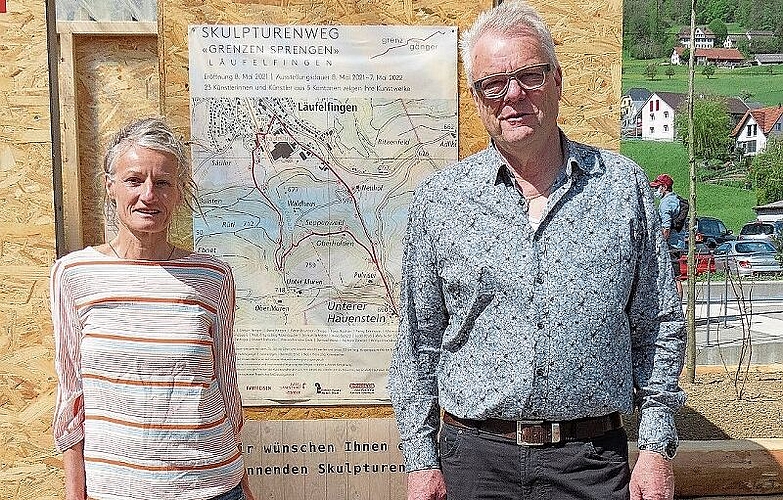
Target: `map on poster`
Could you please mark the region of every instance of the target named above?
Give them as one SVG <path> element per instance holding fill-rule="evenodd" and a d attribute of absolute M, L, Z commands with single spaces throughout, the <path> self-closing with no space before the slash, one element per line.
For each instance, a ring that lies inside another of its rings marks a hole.
<path fill-rule="evenodd" d="M 222 258 L 233 267 L 237 290 L 235 337 L 239 383 L 245 404 L 328 404 L 387 401 L 386 372 L 398 325 L 400 266 L 408 205 L 415 186 L 426 176 L 457 159 L 457 115 L 456 28 L 403 26 L 276 26 L 200 25 L 189 27 L 189 58 L 193 167 L 202 214 L 194 216 L 194 250 Z"/>

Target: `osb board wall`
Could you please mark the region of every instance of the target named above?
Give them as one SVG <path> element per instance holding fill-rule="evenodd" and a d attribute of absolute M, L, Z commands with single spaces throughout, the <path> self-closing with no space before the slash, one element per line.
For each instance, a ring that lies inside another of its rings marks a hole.
<path fill-rule="evenodd" d="M 134 119 L 159 114 L 159 72 L 157 50 L 157 40 L 155 36 L 104 36 L 80 35 L 75 37 L 74 50 L 74 67 L 78 116 L 78 142 L 82 205 L 83 238 L 85 246 L 104 243 L 104 211 L 103 158 L 106 146 L 112 135 L 122 126 Z"/>
<path fill-rule="evenodd" d="M 186 137 L 189 133 L 188 58 L 187 25 L 192 24 L 310 24 L 351 25 L 360 24 L 455 25 L 462 29 L 470 25 L 480 11 L 490 7 L 491 0 L 474 2 L 429 0 L 245 0 L 233 2 L 217 0 L 183 2 L 179 0 L 161 0 L 158 7 L 159 41 L 161 60 L 162 111 Z M 540 10 L 553 30 L 559 57 L 565 73 L 565 97 L 562 104 L 562 126 L 575 139 L 617 149 L 619 145 L 619 110 L 621 63 L 621 0 L 559 1 L 556 6 L 542 0 L 533 2 Z M 281 407 L 248 409 L 247 415 L 254 419 L 356 418 L 388 416 L 392 414 L 390 406 L 344 407 Z M 460 66 L 460 157 L 465 156 L 484 147 L 487 142 L 486 134 L 477 117 Z"/>
<path fill-rule="evenodd" d="M 50 431 L 50 425 L 54 401 L 53 345 L 48 302 L 48 270 L 55 256 L 48 75 L 44 2 L 37 0 L 16 0 L 7 3 L 8 12 L 0 15 L 0 157 L 0 499 L 57 499 L 61 482 Z"/>

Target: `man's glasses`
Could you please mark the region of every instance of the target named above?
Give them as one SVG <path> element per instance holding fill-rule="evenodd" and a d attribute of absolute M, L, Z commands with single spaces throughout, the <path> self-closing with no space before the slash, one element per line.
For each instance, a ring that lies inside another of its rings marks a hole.
<path fill-rule="evenodd" d="M 474 82 L 473 86 L 476 92 L 485 98 L 490 99 L 499 99 L 505 96 L 508 91 L 511 79 L 515 79 L 522 89 L 526 91 L 532 91 L 540 88 L 546 83 L 546 75 L 551 69 L 550 63 L 543 63 L 524 67 L 511 72 L 493 74 L 480 79 Z"/>

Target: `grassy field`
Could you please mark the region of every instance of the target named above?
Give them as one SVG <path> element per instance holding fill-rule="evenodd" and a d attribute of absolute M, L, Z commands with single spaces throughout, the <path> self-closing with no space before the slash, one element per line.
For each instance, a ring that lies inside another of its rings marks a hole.
<path fill-rule="evenodd" d="M 621 153 L 635 160 L 643 168 L 651 180 L 661 173 L 668 173 L 674 180 L 674 191 L 687 198 L 689 191 L 689 180 L 687 152 L 684 146 L 678 142 L 630 141 L 621 141 Z M 698 215 L 718 217 L 736 234 L 745 223 L 757 217 L 752 208 L 756 205 L 756 197 L 753 191 L 730 187 L 697 182 L 696 191 L 697 197 L 696 210 Z"/>
<path fill-rule="evenodd" d="M 730 96 L 738 96 L 744 93 L 750 94 L 749 100 L 759 102 L 767 106 L 773 106 L 783 102 L 783 65 L 771 65 L 732 69 L 724 68 L 717 68 L 715 73 L 710 79 L 700 73 L 704 66 L 697 66 L 694 83 L 696 93 L 700 93 Z M 666 91 L 686 93 L 688 89 L 687 66 L 674 66 L 676 73 L 671 79 L 664 74 L 666 66 L 660 66 L 655 80 L 649 80 L 644 74 L 645 67 L 652 62 L 658 63 L 662 60 L 641 61 L 625 58 L 623 62 L 622 89 L 624 94 L 629 88 L 637 87 L 646 88 L 651 91 Z"/>

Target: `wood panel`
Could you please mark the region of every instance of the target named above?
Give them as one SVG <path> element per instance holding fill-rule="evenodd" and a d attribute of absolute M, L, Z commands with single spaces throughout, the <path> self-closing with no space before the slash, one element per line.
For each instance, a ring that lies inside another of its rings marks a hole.
<path fill-rule="evenodd" d="M 393 418 L 374 419 L 327 420 L 278 420 L 247 423 L 242 432 L 242 444 L 251 487 L 265 498 L 278 498 L 311 500 L 342 499 L 369 500 L 402 500 L 405 496 L 406 477 L 402 465 L 402 456 L 399 450 L 399 438 Z"/>
<path fill-rule="evenodd" d="M 16 0 L 7 4 L 7 12 L 0 15 L 0 62 L 0 204 L 0 343 L 0 498 L 22 500 L 58 498 L 62 482 L 57 466 L 50 429 L 54 397 L 53 345 L 48 302 L 48 270 L 55 256 L 51 142 L 49 103 L 49 83 L 44 2 L 37 0 Z"/>

